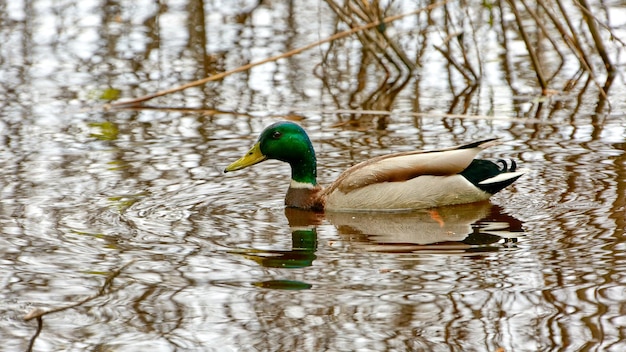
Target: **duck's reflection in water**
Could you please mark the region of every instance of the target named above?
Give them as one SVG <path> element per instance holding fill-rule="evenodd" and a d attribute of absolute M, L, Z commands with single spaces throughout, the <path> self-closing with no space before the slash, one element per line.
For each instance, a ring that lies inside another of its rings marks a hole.
<path fill-rule="evenodd" d="M 502 212 L 501 208 L 487 201 L 478 203 L 459 205 L 401 213 L 359 213 L 329 212 L 325 214 L 290 208 L 284 210 L 290 226 L 292 237 L 292 248 L 284 250 L 266 250 L 246 249 L 233 252 L 256 262 L 263 267 L 276 268 L 300 268 L 310 266 L 316 258 L 317 242 L 317 227 L 326 219 L 337 228 L 340 238 L 351 246 L 352 250 L 397 253 L 417 252 L 422 253 L 434 252 L 439 253 L 472 253 L 497 250 L 511 246 L 523 232 L 521 221 Z M 281 287 L 292 287 L 291 283 L 277 282 Z M 264 282 L 258 286 L 267 287 Z"/>
<path fill-rule="evenodd" d="M 431 251 L 444 252 L 448 250 L 473 252 L 497 250 L 516 242 L 523 231 L 521 221 L 502 212 L 501 208 L 486 202 L 459 205 L 402 213 L 326 213 L 326 217 L 338 230 L 339 234 L 344 241 L 349 241 L 357 249 L 370 251 L 399 252 Z M 493 245 L 501 242 L 503 245 Z"/>

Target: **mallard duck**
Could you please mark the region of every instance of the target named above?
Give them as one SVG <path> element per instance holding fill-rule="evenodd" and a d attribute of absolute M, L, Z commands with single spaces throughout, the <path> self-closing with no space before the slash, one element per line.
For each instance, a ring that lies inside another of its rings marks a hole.
<path fill-rule="evenodd" d="M 242 157 L 225 168 L 224 172 L 236 171 L 270 159 L 286 162 L 291 166 L 291 182 L 285 198 L 285 206 L 320 211 L 394 211 L 429 208 L 482 201 L 506 187 L 522 176 L 523 171 L 516 171 L 516 162 L 500 160 L 495 162 L 473 158 L 482 150 L 497 143 L 495 137 L 447 149 L 403 152 L 379 156 L 352 166 L 341 174 L 335 182 L 324 188 L 317 183 L 316 175 L 317 167 L 315 151 L 307 134 L 302 127 L 292 122 L 282 121 L 268 126 L 251 149 Z"/>

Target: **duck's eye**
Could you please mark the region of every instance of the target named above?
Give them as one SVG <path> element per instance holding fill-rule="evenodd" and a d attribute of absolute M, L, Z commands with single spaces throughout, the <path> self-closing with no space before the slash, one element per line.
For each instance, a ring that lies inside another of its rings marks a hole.
<path fill-rule="evenodd" d="M 274 131 L 272 135 L 272 138 L 275 139 L 279 139 L 282 135 L 283 134 L 279 131 Z"/>

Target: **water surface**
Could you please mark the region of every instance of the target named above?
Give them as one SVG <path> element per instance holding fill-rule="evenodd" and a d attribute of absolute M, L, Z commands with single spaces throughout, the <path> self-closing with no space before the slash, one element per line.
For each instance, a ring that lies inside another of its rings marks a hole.
<path fill-rule="evenodd" d="M 612 109 L 598 110 L 601 98 L 595 86 L 546 100 L 538 95 L 533 76 L 521 63 L 513 89 L 502 67 L 488 63 L 487 79 L 469 95 L 457 94 L 460 88 L 441 79 L 446 62 L 434 53 L 415 80 L 393 98 L 387 125 L 381 130 L 376 118 L 360 127 L 345 123 L 350 115 L 335 111 L 378 106 L 369 103 L 364 92 L 351 91 L 359 75 L 350 66 L 350 41 L 277 62 L 217 82 L 152 101 L 156 109 L 106 110 L 100 96 L 114 88 L 125 98 L 136 97 L 304 45 L 332 34 L 332 12 L 322 3 L 240 4 L 230 7 L 215 1 L 176 1 L 164 7 L 138 1 L 132 5 L 93 1 L 55 3 L 10 1 L 2 10 L 0 62 L 0 161 L 0 350 L 69 351 L 99 350 L 332 351 L 450 351 L 625 350 L 625 273 L 626 163 L 623 77 L 619 74 L 608 91 Z M 224 176 L 222 169 L 248 149 L 265 126 L 286 115 L 298 119 L 310 134 L 318 154 L 320 183 L 328 184 L 352 164 L 388 152 L 453 146 L 488 136 L 500 136 L 504 143 L 481 154 L 486 158 L 514 158 L 528 173 L 489 202 L 399 214 L 319 214 L 283 209 L 283 198 L 289 181 L 288 166 L 274 161 Z M 442 112 L 473 114 L 477 119 L 434 116 Z M 41 320 L 24 320 L 25 315 L 46 311 Z M 331 56 L 322 69 L 317 65 L 325 53 Z M 522 51 L 512 61 L 525 62 Z"/>

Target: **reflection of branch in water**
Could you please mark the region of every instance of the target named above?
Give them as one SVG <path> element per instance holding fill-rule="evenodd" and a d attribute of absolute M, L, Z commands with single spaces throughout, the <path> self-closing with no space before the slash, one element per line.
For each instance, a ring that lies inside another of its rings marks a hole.
<path fill-rule="evenodd" d="M 37 319 L 38 323 L 37 331 L 30 341 L 28 351 L 31 351 L 35 341 L 42 329 L 43 325 L 43 316 L 46 315 L 74 308 L 82 305 L 106 294 L 106 290 L 112 286 L 114 279 L 125 269 L 135 262 L 132 260 L 120 268 L 112 272 L 106 279 L 102 287 L 98 291 L 98 292 L 78 302 L 65 306 L 47 310 L 40 308 L 35 308 L 23 317 L 24 321 L 29 321 L 33 319 Z M 122 286 L 114 290 L 107 292 L 110 293 L 120 290 L 126 286 Z"/>
<path fill-rule="evenodd" d="M 450 107 L 448 111 L 449 114 L 453 114 L 455 110 L 458 106 L 460 102 L 463 102 L 462 106 L 460 109 L 460 114 L 468 114 L 468 110 L 471 104 L 471 99 L 473 95 L 477 92 L 478 85 L 474 84 L 466 87 L 461 93 L 455 94 L 450 104 Z"/>
<path fill-rule="evenodd" d="M 433 44 L 433 48 L 441 53 L 448 62 L 448 70 L 450 70 L 450 65 L 456 69 L 465 79 L 468 85 L 476 85 L 481 77 L 472 66 L 472 63 L 469 58 L 468 51 L 472 49 L 464 43 L 464 38 L 469 37 L 473 37 L 473 43 L 477 45 L 476 36 L 477 29 L 474 25 L 471 14 L 467 12 L 467 8 L 465 9 L 466 15 L 459 20 L 455 20 L 451 6 L 447 5 L 444 7 L 443 26 L 442 31 L 444 31 L 445 37 L 440 47 Z M 477 49 L 479 45 L 474 46 L 475 54 L 471 56 L 477 63 L 478 71 L 482 72 L 481 54 Z M 472 36 L 466 36 L 465 34 L 467 30 L 471 30 Z M 452 76 L 449 71 L 447 79 L 452 80 Z M 454 86 L 452 81 L 450 82 L 451 90 Z M 468 22 L 466 31 L 464 22 Z M 460 62 L 455 58 L 460 58 Z"/>
<path fill-rule="evenodd" d="M 448 51 L 437 45 L 432 46 L 438 51 L 448 60 L 449 64 L 453 66 L 460 74 L 462 74 L 466 81 L 474 86 L 478 78 L 474 72 L 469 65 L 462 65 L 456 61 L 453 55 Z"/>
<path fill-rule="evenodd" d="M 532 65 L 536 75 L 537 79 L 542 91 L 546 90 L 548 86 L 548 82 L 543 72 L 543 68 L 536 52 L 535 46 L 532 42 L 526 28 L 525 28 L 523 24 L 523 20 L 515 2 L 510 0 L 508 2 L 513 13 L 518 27 L 517 28 L 518 32 L 522 39 L 525 45 Z"/>
<path fill-rule="evenodd" d="M 29 343 L 29 345 L 27 349 L 28 352 L 32 351 L 32 349 L 36 340 L 36 339 L 40 334 L 42 330 L 43 326 L 43 321 L 40 315 L 36 318 L 38 323 L 38 324 L 36 332 L 31 339 Z"/>
<path fill-rule="evenodd" d="M 607 76 L 614 74 L 615 68 L 608 54 L 602 37 L 599 33 L 598 26 L 602 26 L 612 34 L 611 30 L 593 15 L 586 1 L 575 2 L 575 6 L 580 10 L 580 15 L 587 25 L 586 29 L 573 23 L 572 17 L 577 15 L 572 15 L 561 1 L 557 1 L 554 7 L 552 3 L 541 0 L 536 1 L 537 10 L 533 10 L 526 1 L 520 1 L 522 8 L 517 8 L 517 1 L 507 0 L 508 6 L 515 18 L 516 26 L 510 29 L 519 34 L 526 47 L 528 55 L 544 95 L 551 95 L 551 90 L 548 86 L 564 66 L 566 54 L 571 54 L 578 59 L 581 69 L 590 76 L 606 100 L 606 92 L 599 79 L 599 75 L 594 68 L 593 61 L 594 51 L 599 56 L 603 63 Z M 549 41 L 553 50 L 544 54 L 556 53 L 561 59 L 550 78 L 544 72 L 551 66 L 538 58 L 542 39 Z M 564 54 L 559 48 L 560 43 L 559 38 L 570 50 Z M 532 24 L 522 24 L 527 22 L 528 14 L 533 20 Z M 551 29 L 557 30 L 559 37 L 550 33 Z M 568 86 L 572 82 L 568 82 L 564 90 L 569 91 Z M 502 3 L 499 4 L 500 10 L 504 13 Z M 506 35 L 503 30 L 502 36 L 506 41 Z M 531 39 L 531 34 L 535 34 L 534 42 Z M 592 40 L 585 38 L 590 36 Z M 501 21 L 503 27 L 505 22 Z M 543 37 L 538 36 L 543 33 Z"/>
<path fill-rule="evenodd" d="M 442 6 L 450 0 L 443 0 L 442 2 L 434 3 L 424 7 L 409 12 L 387 17 L 361 26 L 355 27 L 345 31 L 337 33 L 329 37 L 323 39 L 289 51 L 285 53 L 257 61 L 201 79 L 172 88 L 164 90 L 126 101 L 116 102 L 110 104 L 104 108 L 121 108 L 136 107 L 149 100 L 166 95 L 188 89 L 193 87 L 200 86 L 212 81 L 217 81 L 236 73 L 247 71 L 252 68 L 258 66 L 281 59 L 290 57 L 319 46 L 351 35 L 366 30 L 384 25 L 403 18 L 421 13 Z"/>
<path fill-rule="evenodd" d="M 354 64 L 358 66 L 354 74 L 350 72 L 352 65 L 341 65 L 329 64 L 328 58 L 343 57 L 343 51 L 352 50 L 350 46 L 340 47 L 336 43 L 325 51 L 323 64 L 332 69 L 319 76 L 323 83 L 324 87 L 330 91 L 331 97 L 335 98 L 339 83 L 345 81 L 342 77 L 354 75 L 356 83 L 347 88 L 341 94 L 349 97 L 345 104 L 353 108 L 390 111 L 395 101 L 397 96 L 408 83 L 413 76 L 416 64 L 410 60 L 404 48 L 392 38 L 387 35 L 385 24 L 355 34 L 360 44 L 359 60 L 354 59 Z M 332 0 L 325 1 L 335 13 L 341 22 L 352 28 L 383 18 L 388 10 L 392 8 L 389 3 L 383 5 L 377 1 L 368 2 L 352 1 L 346 1 L 341 4 Z M 377 119 L 376 129 L 385 129 L 388 122 L 388 114 L 370 115 L 351 114 L 348 121 L 342 123 L 362 128 Z M 337 67 L 345 66 L 345 72 L 338 72 Z M 338 106 L 342 104 L 335 99 Z"/>

